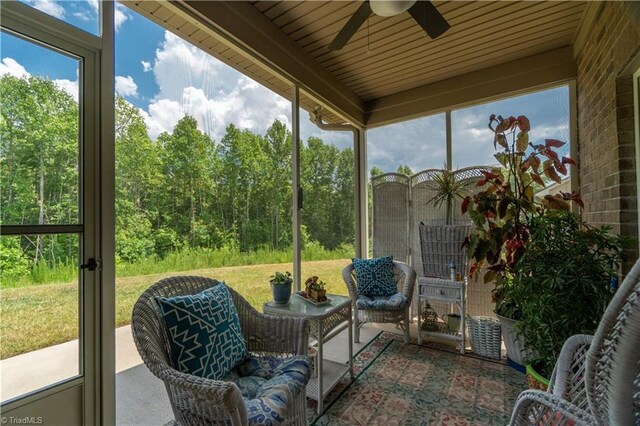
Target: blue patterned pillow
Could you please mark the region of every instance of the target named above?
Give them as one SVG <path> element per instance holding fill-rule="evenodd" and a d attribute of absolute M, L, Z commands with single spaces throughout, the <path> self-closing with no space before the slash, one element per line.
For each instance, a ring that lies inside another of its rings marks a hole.
<path fill-rule="evenodd" d="M 354 258 L 352 260 L 356 273 L 356 283 L 358 293 L 367 296 L 390 296 L 397 293 L 396 283 L 394 277 L 394 271 L 393 258 L 390 256 L 380 258 L 364 259 Z"/>
<path fill-rule="evenodd" d="M 232 368 L 247 357 L 247 351 L 237 312 L 230 294 L 225 284 L 221 283 L 198 294 L 168 298 L 161 297 L 157 298 L 168 330 L 173 366 L 181 372 L 215 380 L 219 380 L 229 373 Z"/>

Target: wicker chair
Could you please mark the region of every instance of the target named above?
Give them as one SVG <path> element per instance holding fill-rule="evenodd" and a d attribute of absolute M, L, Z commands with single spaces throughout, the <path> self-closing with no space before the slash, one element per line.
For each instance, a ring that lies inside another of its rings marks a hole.
<path fill-rule="evenodd" d="M 380 323 L 394 323 L 400 325 L 404 331 L 404 339 L 405 343 L 409 343 L 410 333 L 409 325 L 410 321 L 410 310 L 416 277 L 416 272 L 412 267 L 402 262 L 394 261 L 394 273 L 398 291 L 404 295 L 408 301 L 407 305 L 398 309 L 364 309 L 358 308 L 357 300 L 358 296 L 354 265 L 350 264 L 342 270 L 342 276 L 347 286 L 350 297 L 352 301 L 352 307 L 354 314 L 354 342 L 359 343 L 360 327 L 365 323 L 369 322 Z"/>
<path fill-rule="evenodd" d="M 566 341 L 553 372 L 547 392 L 531 390 L 523 392 L 517 400 L 511 420 L 511 425 L 574 425 L 640 425 L 640 276 L 640 260 L 634 266 L 618 290 L 607 308 L 594 336 L 581 335 L 573 336 Z"/>
<path fill-rule="evenodd" d="M 132 335 L 138 350 L 145 364 L 153 374 L 165 383 L 176 421 L 179 425 L 208 425 L 219 424 L 244 425 L 248 424 L 247 410 L 238 386 L 234 382 L 217 381 L 179 372 L 171 366 L 170 346 L 163 317 L 155 298 L 197 294 L 208 288 L 218 285 L 219 281 L 207 278 L 190 276 L 176 276 L 159 281 L 144 292 L 134 305 L 132 317 Z M 256 311 L 239 293 L 229 288 L 237 311 L 248 351 L 254 354 L 263 354 L 281 357 L 289 355 L 307 355 L 309 325 L 307 319 L 266 316 Z M 286 425 L 306 425 L 306 392 L 299 392 L 286 420 Z"/>

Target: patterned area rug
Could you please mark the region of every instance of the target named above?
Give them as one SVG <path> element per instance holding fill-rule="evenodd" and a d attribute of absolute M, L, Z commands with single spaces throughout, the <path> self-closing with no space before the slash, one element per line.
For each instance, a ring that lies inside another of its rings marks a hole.
<path fill-rule="evenodd" d="M 345 378 L 326 398 L 324 413 L 317 418 L 315 411 L 317 402 L 308 399 L 308 416 L 310 425 L 456 425 L 508 425 L 512 408 L 519 393 L 527 388 L 525 376 L 502 363 L 489 361 L 413 344 L 405 345 L 400 336 L 383 331 L 367 346 L 356 355 L 354 362 L 356 379 L 351 383 Z"/>

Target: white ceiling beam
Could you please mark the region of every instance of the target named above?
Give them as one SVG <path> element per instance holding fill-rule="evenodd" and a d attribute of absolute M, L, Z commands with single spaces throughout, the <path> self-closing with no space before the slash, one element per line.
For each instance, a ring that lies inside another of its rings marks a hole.
<path fill-rule="evenodd" d="M 483 69 L 478 71 L 429 84 L 416 88 L 366 102 L 365 120 L 367 128 L 380 126 L 442 112 L 447 110 L 485 102 L 511 95 L 528 92 L 538 88 L 548 87 L 575 79 L 577 71 L 571 46 L 561 48 Z"/>

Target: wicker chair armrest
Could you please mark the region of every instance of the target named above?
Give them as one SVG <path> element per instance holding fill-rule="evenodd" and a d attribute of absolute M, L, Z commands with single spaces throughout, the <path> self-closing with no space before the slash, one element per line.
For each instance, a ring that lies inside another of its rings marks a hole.
<path fill-rule="evenodd" d="M 354 265 L 351 263 L 345 267 L 342 272 L 342 276 L 345 283 L 350 297 L 353 305 L 355 306 L 358 296 L 356 283 L 353 274 L 354 269 Z"/>
<path fill-rule="evenodd" d="M 256 311 L 251 311 L 243 320 L 243 331 L 247 345 L 249 351 L 260 353 L 307 355 L 310 328 L 309 322 L 306 318 L 266 315 Z"/>
<path fill-rule="evenodd" d="M 586 389 L 584 380 L 585 376 L 586 358 L 586 354 L 594 337 L 590 335 L 579 334 L 572 336 L 566 340 L 556 363 L 550 379 L 547 391 L 561 398 L 575 402 L 575 399 L 584 397 L 586 402 Z"/>
<path fill-rule="evenodd" d="M 228 415 L 233 425 L 247 425 L 247 419 L 246 408 L 239 388 L 232 382 L 212 380 L 180 372 L 166 365 L 162 370 L 158 371 L 158 377 L 164 382 L 171 399 L 172 407 L 177 420 L 185 424 L 194 424 L 205 419 L 217 419 Z"/>
<path fill-rule="evenodd" d="M 397 261 L 394 261 L 394 267 L 401 271 L 404 278 L 401 283 L 399 282 L 398 288 L 399 292 L 402 292 L 407 298 L 409 304 L 411 304 L 413 296 L 416 279 L 416 271 L 409 265 L 405 263 Z"/>
<path fill-rule="evenodd" d="M 592 423 L 590 415 L 585 411 L 550 393 L 536 390 L 528 390 L 521 393 L 516 402 L 511 418 L 510 425 L 516 426 L 529 425 L 564 425 L 568 424 L 579 425 L 588 425 Z"/>

